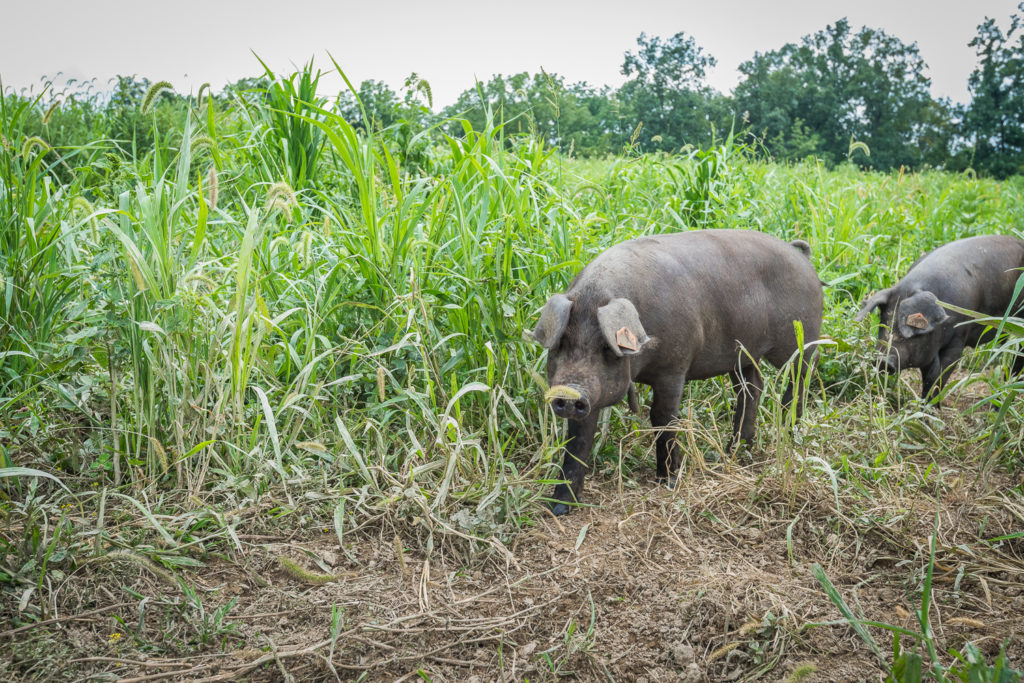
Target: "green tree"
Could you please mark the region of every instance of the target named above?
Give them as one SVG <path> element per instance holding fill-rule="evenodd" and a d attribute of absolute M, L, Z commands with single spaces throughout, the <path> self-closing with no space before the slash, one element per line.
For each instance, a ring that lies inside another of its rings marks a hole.
<path fill-rule="evenodd" d="M 490 116 L 496 124 L 504 124 L 508 134 L 528 133 L 536 129 L 535 119 L 538 114 L 542 120 L 551 119 L 552 111 L 534 111 L 539 107 L 548 109 L 543 102 L 537 101 L 536 93 L 530 93 L 532 78 L 526 71 L 512 75 L 495 75 L 485 83 L 477 83 L 475 88 L 464 90 L 454 104 L 445 109 L 445 115 L 467 120 L 475 130 L 483 130 Z"/>
<path fill-rule="evenodd" d="M 264 104 L 270 102 L 268 93 L 273 83 L 273 79 L 264 74 L 259 76 L 242 78 L 232 83 L 227 84 L 221 92 L 215 97 L 220 101 L 226 103 L 239 99 L 255 103 Z"/>
<path fill-rule="evenodd" d="M 504 125 L 506 136 L 532 135 L 552 146 L 581 155 L 595 155 L 611 150 L 615 132 L 608 129 L 608 120 L 611 116 L 608 105 L 610 91 L 606 88 L 596 90 L 584 83 L 566 85 L 563 76 L 542 72 L 531 75 L 525 72 L 507 76 L 497 75 L 485 83 L 478 83 L 476 88 L 464 91 L 453 105 L 445 109 L 444 116 L 468 120 L 475 130 L 481 130 L 486 126 L 489 115 L 497 125 Z"/>
<path fill-rule="evenodd" d="M 143 97 L 151 85 L 149 80 L 145 78 L 138 79 L 134 76 L 124 76 L 118 75 L 107 108 L 107 131 L 109 136 L 115 143 L 128 148 L 134 147 L 139 156 L 152 147 L 152 136 L 149 127 L 148 117 L 142 117 L 139 110 Z"/>
<path fill-rule="evenodd" d="M 716 65 L 716 59 L 704 51 L 690 35 L 680 32 L 665 41 L 656 36 L 650 38 L 643 32 L 637 39 L 638 51 L 625 53 L 622 74 L 632 77 L 617 92 L 621 119 L 631 125 L 632 132 L 642 125 L 636 141 L 642 149 L 651 148 L 674 150 L 688 144 L 705 148 L 712 143 L 715 129 L 731 125 L 731 109 L 729 100 L 709 88 L 704 81 L 708 69 Z"/>
<path fill-rule="evenodd" d="M 378 130 L 394 125 L 401 117 L 401 101 L 396 93 L 383 81 L 365 80 L 360 85 L 355 97 L 349 92 L 344 92 L 338 99 L 337 107 L 344 119 L 356 128 Z"/>
<path fill-rule="evenodd" d="M 582 81 L 568 86 L 563 93 L 560 128 L 564 147 L 566 140 L 575 155 L 591 157 L 619 153 L 627 143 L 632 130 L 630 121 L 624 120 L 617 92 L 606 86 L 595 88 Z"/>
<path fill-rule="evenodd" d="M 848 158 L 851 140 L 866 142 L 871 156 L 858 156 L 856 161 L 875 168 L 918 167 L 946 157 L 949 141 L 948 126 L 935 126 L 935 116 L 949 110 L 936 105 L 929 95 L 930 80 L 925 74 L 926 66 L 915 43 L 907 44 L 883 31 L 864 27 L 855 33 L 845 18 L 812 35 L 804 37 L 799 45 L 789 43 L 776 51 L 757 54 L 739 67 L 744 78 L 735 91 L 736 107 L 774 156 L 784 159 L 799 158 L 812 152 L 833 163 Z"/>
<path fill-rule="evenodd" d="M 431 112 L 432 92 L 428 81 L 421 78 L 414 72 L 406 78 L 401 96 L 382 81 L 365 80 L 361 83 L 355 95 L 346 91 L 339 96 L 336 105 L 337 110 L 345 120 L 358 129 L 375 132 L 406 168 L 424 168 L 428 161 L 428 151 L 432 142 L 439 142 L 439 136 L 431 136 L 431 126 L 437 117 Z"/>
<path fill-rule="evenodd" d="M 1024 173 L 1024 33 L 1020 30 L 1024 24 L 1021 14 L 1016 13 L 1011 16 L 1009 29 L 1004 33 L 992 18 L 988 18 L 979 26 L 977 36 L 968 44 L 976 50 L 980 62 L 969 77 L 968 86 L 973 98 L 963 115 L 963 133 L 973 146 L 973 165 L 976 170 L 1002 178 L 1015 173 Z M 1024 1 L 1018 5 L 1018 11 L 1024 13 Z"/>

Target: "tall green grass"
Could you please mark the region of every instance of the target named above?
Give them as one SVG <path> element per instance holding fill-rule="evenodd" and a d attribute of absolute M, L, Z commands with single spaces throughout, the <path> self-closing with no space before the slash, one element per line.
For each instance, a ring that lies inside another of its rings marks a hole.
<path fill-rule="evenodd" d="M 415 163 L 407 163 L 388 131 L 355 129 L 318 90 L 320 74 L 310 65 L 292 75 L 267 74 L 267 89 L 224 103 L 185 99 L 181 127 L 167 130 L 153 117 L 154 145 L 143 153 L 99 138 L 90 149 L 53 149 L 26 134 L 25 117 L 45 103 L 6 95 L 2 102 L 0 326 L 0 406 L 11 464 L 24 465 L 23 436 L 43 422 L 76 421 L 81 431 L 55 465 L 136 491 L 226 489 L 239 500 L 327 485 L 343 503 L 341 521 L 399 514 L 424 534 L 505 536 L 532 517 L 531 501 L 546 491 L 562 429 L 539 400 L 543 355 L 522 337 L 548 295 L 561 290 L 590 258 L 616 242 L 640 235 L 705 227 L 755 229 L 811 242 L 814 262 L 827 287 L 825 333 L 831 337 L 811 386 L 812 420 L 837 415 L 829 403 L 867 393 L 870 410 L 855 417 L 863 423 L 898 419 L 885 412 L 883 381 L 866 371 L 866 331 L 850 322 L 857 302 L 872 290 L 892 283 L 919 254 L 936 244 L 970 234 L 1003 232 L 1024 214 L 1021 185 L 933 172 L 912 175 L 864 173 L 849 165 L 830 171 L 814 160 L 787 166 L 759 161 L 737 134 L 708 150 L 600 160 L 568 160 L 528 134 L 513 134 L 493 119 L 479 130 L 455 121 Z M 117 167 L 117 172 L 62 184 L 57 169 L 86 154 Z M 692 387 L 690 396 L 709 401 L 717 419 L 725 409 L 722 382 Z M 865 468 L 900 451 L 879 429 L 879 450 L 861 460 Z M 770 432 L 764 439 L 785 462 L 796 445 Z M 803 470 L 841 472 L 847 463 Z"/>
<path fill-rule="evenodd" d="M 88 219 L 81 216 L 92 212 L 89 203 L 81 198 L 77 183 L 62 185 L 56 179 L 56 169 L 63 160 L 45 139 L 21 133 L 26 118 L 34 108 L 40 107 L 42 96 L 32 99 L 16 98 L 0 91 L 0 398 L 0 424 L 9 424 L 8 417 L 17 402 L 45 400 L 46 390 L 59 392 L 59 381 L 72 361 L 73 352 L 61 343 L 73 329 L 73 316 L 68 315 L 69 309 L 81 313 L 80 284 L 86 274 L 84 264 L 89 257 L 77 237 L 77 231 Z M 4 447 L 0 444 L 0 464 L 11 464 Z M 75 212 L 76 202 L 86 210 Z"/>

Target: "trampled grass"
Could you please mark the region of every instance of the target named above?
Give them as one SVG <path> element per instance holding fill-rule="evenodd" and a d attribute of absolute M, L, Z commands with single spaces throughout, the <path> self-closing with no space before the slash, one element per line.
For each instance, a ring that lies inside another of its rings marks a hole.
<path fill-rule="evenodd" d="M 792 428 L 778 401 L 785 372 L 769 374 L 753 456 L 764 464 L 750 495 L 780 486 L 796 526 L 807 490 L 820 486 L 829 507 L 817 524 L 835 534 L 880 534 L 899 546 L 890 525 L 898 512 L 874 504 L 916 495 L 934 496 L 977 473 L 997 483 L 984 490 L 1015 511 L 1022 509 L 1020 489 L 1004 485 L 1021 474 L 1024 424 L 1016 385 L 982 351 L 965 360 L 965 388 L 938 411 L 916 402 L 905 379 L 888 381 L 870 369 L 871 331 L 851 320 L 865 294 L 894 282 L 924 250 L 966 235 L 1023 231 L 1024 183 L 937 172 L 879 174 L 807 161 L 790 167 L 765 161 L 732 136 L 714 150 L 596 160 L 573 160 L 495 122 L 483 130 L 450 127 L 423 158 L 409 164 L 387 130 L 354 129 L 321 97 L 311 68 L 279 80 L 267 97 L 186 101 L 182 128 L 161 130 L 160 102 L 151 114 L 157 145 L 140 157 L 129 140 L 99 140 L 87 148 L 59 149 L 29 134 L 25 115 L 50 105 L 5 94 L 0 115 L 0 464 L 56 474 L 73 493 L 19 469 L 0 479 L 4 526 L 0 549 L 0 609 L 13 628 L 57 618 L 68 576 L 85 567 L 125 561 L 164 580 L 222 556 L 238 559 L 253 537 L 287 530 L 326 533 L 349 555 L 354 538 L 377 536 L 428 563 L 454 557 L 470 567 L 482 557 L 514 558 L 510 548 L 547 518 L 538 500 L 550 492 L 563 427 L 544 406 L 543 354 L 523 337 L 549 294 L 561 290 L 590 258 L 616 242 L 640 235 L 706 227 L 752 229 L 810 242 L 819 276 L 827 283 L 822 358 L 810 384 L 807 415 Z M 721 453 L 727 426 L 727 381 L 709 381 L 688 386 L 679 424 L 690 477 L 702 467 L 727 473 L 744 466 Z M 622 490 L 646 487 L 653 436 L 625 407 L 612 409 L 602 423 L 593 471 Z M 198 652 L 229 631 L 194 591 L 175 614 L 206 626 L 165 651 Z M 969 556 L 965 575 L 1023 570 L 1015 550 L 997 558 Z M 980 529 L 972 541 L 940 543 L 937 562 L 972 551 L 987 535 Z M 999 359 L 1020 352 L 1019 341 L 1004 342 Z M 989 393 L 1002 398 L 998 412 L 982 402 Z"/>

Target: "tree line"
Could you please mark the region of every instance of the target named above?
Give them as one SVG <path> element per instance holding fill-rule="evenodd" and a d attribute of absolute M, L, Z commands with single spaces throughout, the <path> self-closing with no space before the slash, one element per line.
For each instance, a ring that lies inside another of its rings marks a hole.
<path fill-rule="evenodd" d="M 415 164 L 446 136 L 463 136 L 467 124 L 478 130 L 499 124 L 510 141 L 520 134 L 536 137 L 567 154 L 580 157 L 710 148 L 731 133 L 742 138 L 749 148 L 781 162 L 815 157 L 830 165 L 849 160 L 866 168 L 882 170 L 937 168 L 978 173 L 1001 178 L 1024 171 L 1024 4 L 1020 3 L 1005 32 L 992 17 L 979 25 L 971 43 L 978 60 L 967 84 L 972 100 L 964 105 L 931 95 L 927 67 L 915 43 L 908 44 L 882 30 L 863 27 L 856 31 L 845 18 L 795 42 L 755 56 L 740 65 L 741 81 L 730 95 L 708 87 L 705 74 L 717 61 L 683 31 L 668 38 L 640 34 L 636 49 L 624 55 L 621 71 L 629 79 L 619 88 L 568 82 L 557 73 L 498 75 L 465 90 L 453 104 L 435 111 L 429 83 L 414 73 L 397 92 L 382 82 L 368 79 L 330 102 L 311 89 L 312 104 L 337 108 L 354 126 L 378 130 L 407 164 Z M 150 85 L 147 80 L 120 76 L 109 99 L 69 95 L 57 115 L 65 121 L 49 144 L 84 142 L 96 135 L 137 147 L 153 144 L 150 119 L 139 115 L 139 104 Z M 272 100 L 279 82 L 268 68 L 265 74 L 232 83 L 213 99 L 222 106 Z M 160 96 L 172 118 L 177 95 L 167 91 Z M 296 75 L 308 80 L 312 66 Z"/>
<path fill-rule="evenodd" d="M 863 166 L 879 170 L 937 168 L 961 171 L 968 169 L 998 177 L 1024 173 L 1024 36 L 1021 13 L 1017 13 L 1005 33 L 993 18 L 982 23 L 970 44 L 979 59 L 967 83 L 972 100 L 965 105 L 931 97 L 927 67 L 916 46 L 878 29 L 854 29 L 846 19 L 771 52 L 757 53 L 739 67 L 743 78 L 730 96 L 708 88 L 704 75 L 716 60 L 683 32 L 665 40 L 640 34 L 636 50 L 625 54 L 621 72 L 630 79 L 616 90 L 568 83 L 555 74 L 500 76 L 463 93 L 444 113 L 464 116 L 478 125 L 494 110 L 519 127 L 529 126 L 552 144 L 584 156 L 617 153 L 625 149 L 675 151 L 687 145 L 706 148 L 732 131 L 747 134 L 759 149 L 778 161 L 799 160 L 812 155 L 830 164 L 850 159 Z"/>

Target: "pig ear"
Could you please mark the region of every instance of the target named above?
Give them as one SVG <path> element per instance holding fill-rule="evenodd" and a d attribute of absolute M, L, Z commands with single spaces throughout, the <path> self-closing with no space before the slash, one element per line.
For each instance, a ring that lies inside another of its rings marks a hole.
<path fill-rule="evenodd" d="M 899 330 L 903 337 L 908 338 L 917 334 L 924 334 L 932 331 L 936 325 L 946 320 L 948 316 L 945 311 L 937 302 L 937 297 L 930 291 L 920 291 L 900 303 L 898 312 Z"/>
<path fill-rule="evenodd" d="M 615 298 L 597 310 L 599 326 L 606 341 L 616 355 L 621 357 L 637 354 L 646 343 L 650 340 L 641 323 L 636 309 L 630 300 L 622 298 Z"/>
<path fill-rule="evenodd" d="M 557 346 L 567 326 L 573 302 L 562 294 L 555 294 L 547 302 L 541 312 L 540 318 L 535 328 L 532 332 L 532 337 L 546 349 L 550 349 Z"/>
<path fill-rule="evenodd" d="M 863 321 L 867 316 L 877 308 L 882 305 L 888 304 L 892 290 L 890 288 L 881 290 L 866 300 L 859 311 L 853 319 L 858 322 Z"/>

